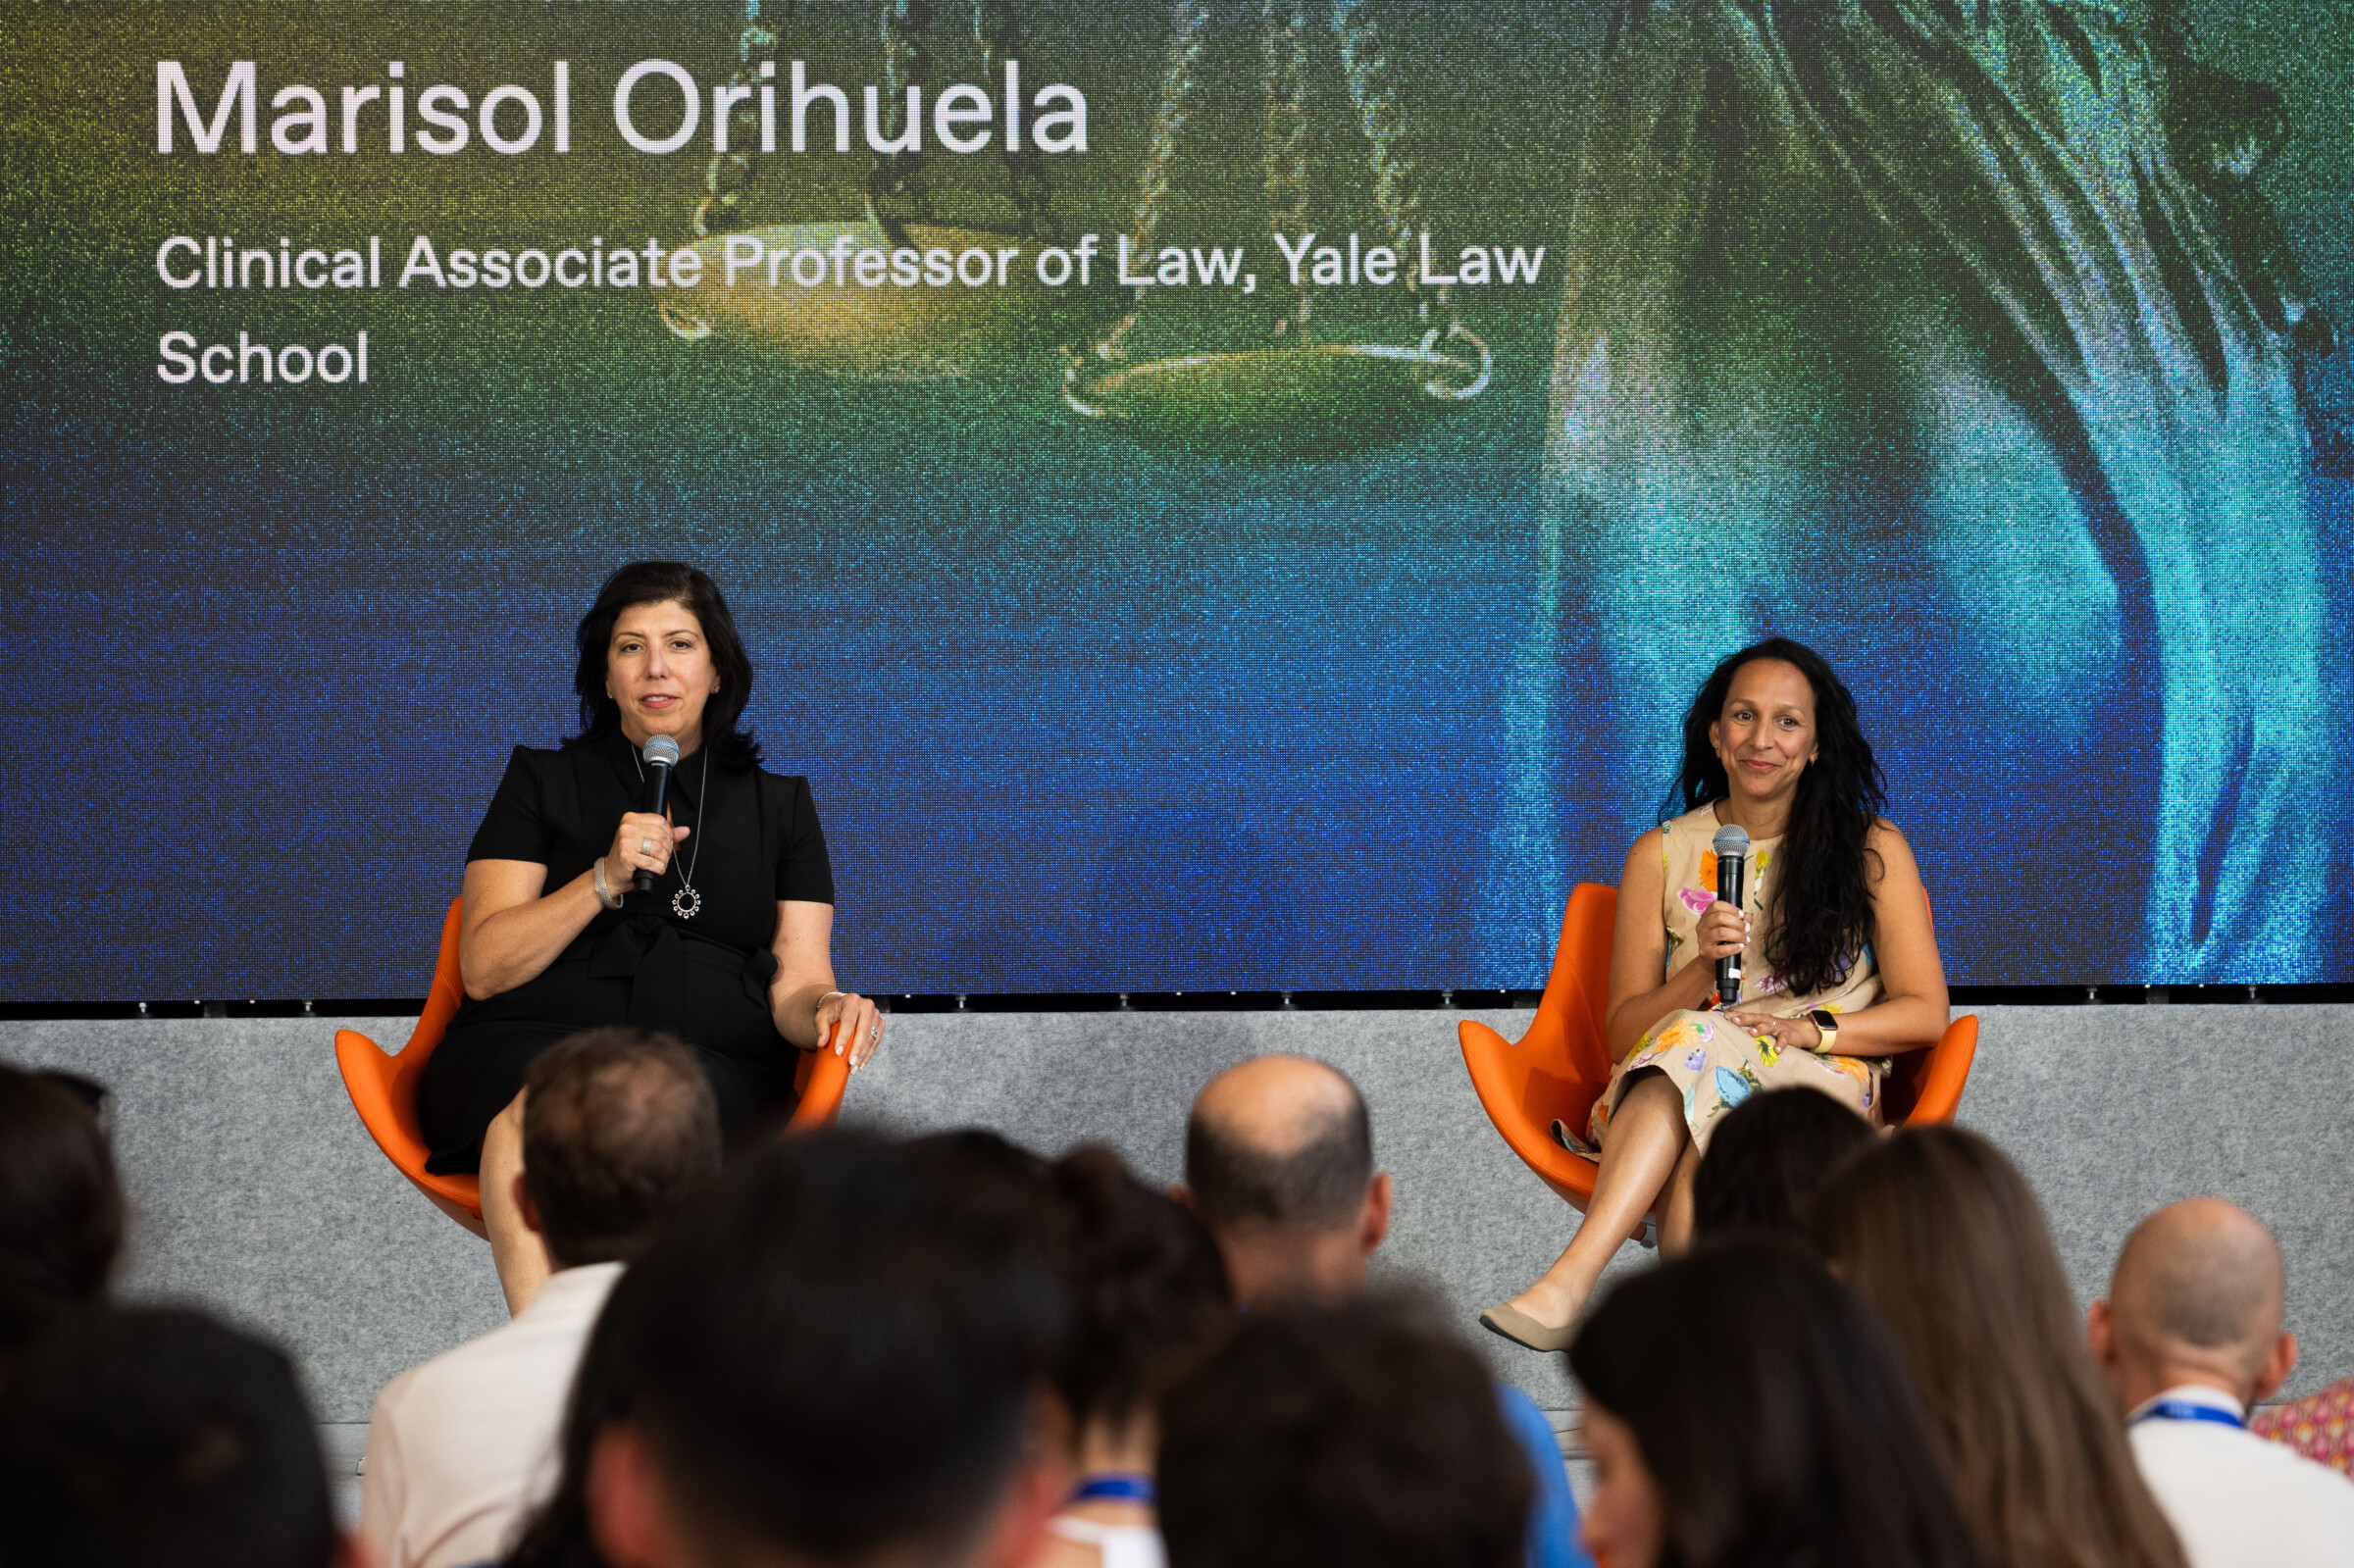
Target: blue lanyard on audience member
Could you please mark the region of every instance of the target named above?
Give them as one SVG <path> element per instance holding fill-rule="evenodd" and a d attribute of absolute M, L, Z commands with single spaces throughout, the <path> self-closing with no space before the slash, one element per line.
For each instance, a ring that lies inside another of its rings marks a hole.
<path fill-rule="evenodd" d="M 1070 1503 L 1108 1499 L 1134 1501 L 1149 1506 L 1156 1506 L 1156 1490 L 1153 1480 L 1150 1475 L 1134 1473 L 1117 1473 L 1088 1478 L 1083 1481 L 1070 1496 Z"/>
<path fill-rule="evenodd" d="M 2153 1420 L 2167 1420 L 2215 1423 L 2244 1430 L 2246 1421 L 2240 1416 L 2225 1408 L 2181 1400 L 2164 1400 L 2150 1406 L 2132 1419 L 2134 1425 Z"/>

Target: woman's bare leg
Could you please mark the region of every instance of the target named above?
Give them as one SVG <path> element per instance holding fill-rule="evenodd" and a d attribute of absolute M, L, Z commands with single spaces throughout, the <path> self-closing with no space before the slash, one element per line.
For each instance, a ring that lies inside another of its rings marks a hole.
<path fill-rule="evenodd" d="M 1566 1249 L 1542 1278 L 1507 1304 L 1547 1327 L 1565 1326 L 1578 1316 L 1604 1269 L 1677 1173 L 1690 1144 L 1679 1089 L 1663 1074 L 1652 1070 L 1641 1075 L 1625 1094 L 1608 1126 L 1596 1185 L 1581 1225 Z M 1689 1231 L 1688 1183 L 1684 1230 Z"/>
<path fill-rule="evenodd" d="M 1690 1243 L 1694 1229 L 1694 1184 L 1703 1153 L 1698 1146 L 1688 1142 L 1670 1178 L 1661 1207 L 1659 1241 L 1663 1256 L 1678 1253 Z"/>
<path fill-rule="evenodd" d="M 480 1169 L 480 1184 L 484 1217 L 492 1249 L 492 1258 L 511 1316 L 521 1312 L 552 1271 L 541 1238 L 525 1223 L 515 1189 L 523 1170 L 523 1125 L 524 1095 L 520 1092 L 490 1123 L 485 1134 Z"/>

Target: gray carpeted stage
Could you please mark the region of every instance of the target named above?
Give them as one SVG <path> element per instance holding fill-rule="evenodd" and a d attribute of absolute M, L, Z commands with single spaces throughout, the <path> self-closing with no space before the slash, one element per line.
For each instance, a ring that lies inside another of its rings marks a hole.
<path fill-rule="evenodd" d="M 303 1365 L 323 1423 L 363 1423 L 377 1389 L 397 1371 L 504 1320 L 486 1246 L 439 1214 L 384 1162 L 360 1125 L 338 1081 L 331 1040 L 338 1022 L 397 1043 L 410 1019 L 0 1023 L 0 1057 L 82 1071 L 117 1092 L 116 1139 L 136 1209 L 128 1291 L 201 1301 L 279 1339 Z M 1549 1262 L 1576 1220 L 1507 1149 L 1478 1105 L 1454 1039 L 1457 1020 L 1478 1015 L 1516 1037 L 1527 1014 L 1360 1012 L 906 1015 L 896 1020 L 883 1056 L 850 1085 L 846 1118 L 906 1128 L 984 1124 L 1049 1152 L 1088 1138 L 1110 1141 L 1154 1182 L 1179 1176 L 1184 1108 L 1207 1075 L 1252 1053 L 1280 1050 L 1322 1056 L 1355 1076 L 1373 1109 L 1378 1156 L 1400 1188 L 1386 1268 L 1433 1282 L 1500 1371 L 1556 1412 L 1572 1402 L 1561 1365 L 1475 1332 L 1475 1310 L 1515 1290 Z M 2142 1213 L 2176 1196 L 2215 1191 L 2247 1206 L 2275 1227 L 2290 1258 L 2290 1322 L 2306 1347 L 2291 1392 L 2354 1374 L 2354 1102 L 2343 1065 L 2354 1053 L 2354 1008 L 2136 1005 L 1989 1009 L 1962 1118 L 2017 1156 L 2043 1197 L 2080 1298 L 2102 1290 L 2115 1248 Z M 1616 1267 L 1638 1267 L 1647 1254 L 1629 1245 Z"/>

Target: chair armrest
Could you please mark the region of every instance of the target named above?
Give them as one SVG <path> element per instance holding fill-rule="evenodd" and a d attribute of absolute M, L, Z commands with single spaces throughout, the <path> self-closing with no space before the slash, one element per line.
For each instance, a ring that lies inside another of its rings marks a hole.
<path fill-rule="evenodd" d="M 1564 1197 L 1581 1206 L 1591 1192 L 1596 1165 L 1561 1145 L 1551 1135 L 1552 1120 L 1581 1123 L 1602 1086 L 1587 1086 L 1542 1066 L 1544 1056 L 1530 1044 L 1536 1031 L 1515 1045 L 1485 1024 L 1466 1019 L 1458 1025 L 1458 1040 L 1476 1091 L 1496 1128 L 1513 1153 Z"/>
<path fill-rule="evenodd" d="M 850 1074 L 847 1055 L 820 1046 L 809 1053 L 796 1077 L 801 1097 L 787 1125 L 790 1131 L 798 1131 L 830 1124 L 837 1119 Z"/>
<path fill-rule="evenodd" d="M 1906 1126 L 1951 1122 L 1956 1114 L 1972 1066 L 1980 1020 L 1973 1014 L 1952 1020 L 1935 1045 L 1931 1047 L 1913 1108 L 1906 1118 Z"/>

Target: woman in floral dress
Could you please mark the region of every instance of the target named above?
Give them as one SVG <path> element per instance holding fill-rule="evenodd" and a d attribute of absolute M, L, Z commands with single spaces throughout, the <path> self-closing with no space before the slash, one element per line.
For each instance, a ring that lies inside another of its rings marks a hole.
<path fill-rule="evenodd" d="M 1601 1164 L 1585 1223 L 1547 1274 L 1510 1302 L 1481 1314 L 1483 1326 L 1533 1348 L 1559 1349 L 1616 1246 L 1658 1203 L 1663 1245 L 1679 1248 L 1691 1234 L 1692 1179 L 1718 1115 L 1760 1089 L 1804 1087 L 1831 1094 L 1877 1123 L 1888 1056 L 1933 1044 L 1949 1020 L 1947 991 L 1919 870 L 1905 837 L 1878 814 L 1885 788 L 1849 691 L 1817 653 L 1775 637 L 1727 657 L 1710 676 L 1684 719 L 1684 762 L 1675 796 L 1689 809 L 1634 842 L 1621 873 L 1605 1029 L 1615 1066 L 1587 1130 Z M 1746 830 L 1752 849 L 1742 908 L 1718 900 L 1714 836 L 1725 825 Z M 1715 962 L 1742 952 L 1745 986 L 1729 1011 L 1715 997 Z"/>

